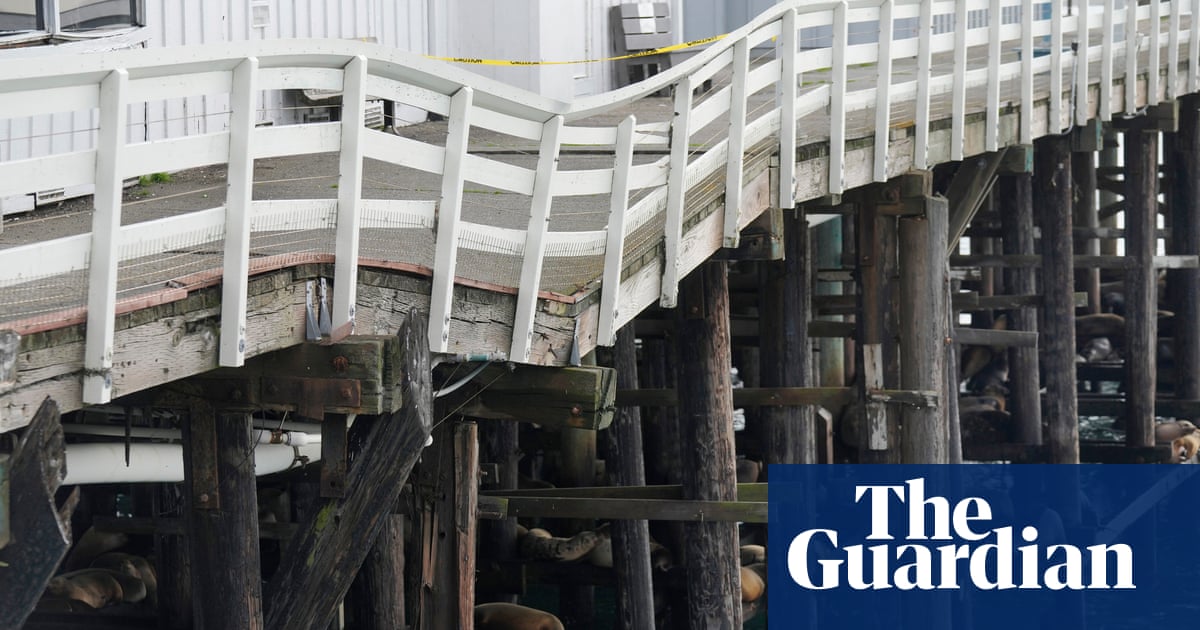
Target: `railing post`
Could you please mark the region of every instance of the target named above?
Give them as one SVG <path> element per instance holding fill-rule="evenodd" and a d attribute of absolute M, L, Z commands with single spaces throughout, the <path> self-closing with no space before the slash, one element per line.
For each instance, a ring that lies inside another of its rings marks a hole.
<path fill-rule="evenodd" d="M 686 172 L 690 135 L 690 122 L 693 86 L 690 77 L 684 76 L 675 87 L 674 103 L 668 176 L 668 191 L 664 230 L 664 266 L 660 291 L 660 305 L 664 308 L 674 308 L 678 299 L 679 262 L 686 184 Z"/>
<path fill-rule="evenodd" d="M 950 155 L 952 161 L 959 161 L 963 159 L 965 122 L 968 17 L 967 2 L 961 1 L 955 4 L 954 60 L 951 104 L 952 119 Z"/>
<path fill-rule="evenodd" d="M 1058 134 L 1063 129 L 1062 118 L 1063 114 L 1062 101 L 1063 75 L 1062 50 L 1064 40 L 1063 33 L 1063 0 L 1052 0 L 1051 5 L 1052 14 L 1051 19 L 1051 48 L 1050 52 L 1051 62 L 1050 70 L 1049 121 L 1047 131 L 1052 134 Z M 1028 56 L 1032 57 L 1032 49 Z"/>
<path fill-rule="evenodd" d="M 1160 99 L 1158 95 L 1159 87 L 1161 31 L 1161 0 L 1155 0 L 1150 3 L 1150 22 L 1152 26 L 1150 30 L 1150 47 L 1148 63 L 1148 105 L 1157 105 Z"/>
<path fill-rule="evenodd" d="M 875 123 L 875 138 L 873 174 L 874 181 L 881 182 L 888 180 L 887 165 L 890 125 L 890 105 L 892 62 L 892 43 L 894 35 L 893 0 L 883 0 L 879 8 L 879 20 L 877 54 L 876 116 Z"/>
<path fill-rule="evenodd" d="M 335 268 L 332 327 L 334 339 L 352 333 L 354 328 L 359 243 L 360 211 L 363 157 L 362 150 L 366 92 L 367 58 L 356 55 L 344 68 L 338 198 L 337 223 L 335 253 Z"/>
<path fill-rule="evenodd" d="M 1182 0 L 1170 0 L 1170 10 L 1168 44 L 1168 62 L 1166 95 L 1168 100 L 1175 100 L 1179 97 L 1178 80 L 1180 22 L 1182 18 Z"/>
<path fill-rule="evenodd" d="M 1089 118 L 1088 88 L 1089 84 L 1089 67 L 1088 60 L 1090 45 L 1089 0 L 1079 0 L 1079 13 L 1077 17 L 1077 28 L 1076 37 L 1077 45 L 1075 65 L 1074 113 L 1076 125 L 1086 125 Z"/>
<path fill-rule="evenodd" d="M 796 131 L 796 102 L 798 93 L 796 12 L 794 8 L 782 14 L 781 27 L 782 31 L 777 44 L 781 63 L 781 79 L 777 99 L 780 110 L 779 179 L 779 204 L 781 208 L 788 209 L 794 208 L 795 182 Z"/>
<path fill-rule="evenodd" d="M 1021 115 L 1019 121 L 1019 142 L 1023 144 L 1031 144 L 1033 140 L 1032 123 L 1032 114 L 1034 105 L 1033 88 L 1033 0 L 1023 0 L 1021 7 L 1022 39 L 1021 50 L 1021 78 L 1020 82 L 1021 96 Z M 1052 114 L 1047 128 L 1053 133 L 1055 121 Z"/>
<path fill-rule="evenodd" d="M 1188 92 L 1200 92 L 1200 18 L 1200 0 L 1191 0 L 1189 51 Z"/>
<path fill-rule="evenodd" d="M 1140 33 L 1138 28 L 1137 9 L 1139 2 L 1135 0 L 1126 0 L 1126 13 L 1124 33 L 1125 37 L 1125 74 L 1124 78 L 1125 90 L 1125 113 L 1132 113 L 1137 111 L 1137 56 L 1139 48 Z M 1150 0 L 1151 5 L 1157 4 L 1160 0 Z M 1154 67 L 1155 72 L 1148 73 L 1152 75 L 1157 75 L 1157 67 Z M 1153 24 L 1152 29 L 1158 28 L 1159 24 Z"/>
<path fill-rule="evenodd" d="M 447 352 L 451 317 L 464 179 L 463 161 L 467 152 L 473 94 L 472 88 L 464 86 L 453 95 L 451 101 L 442 180 L 441 198 L 437 212 L 436 240 L 429 325 L 428 329 L 430 348 L 432 352 Z"/>
<path fill-rule="evenodd" d="M 986 109 L 986 127 L 984 143 L 986 151 L 993 152 L 999 149 L 1000 72 L 1001 50 L 1001 0 L 990 0 L 988 16 L 989 23 L 987 100 Z"/>
<path fill-rule="evenodd" d="M 241 62 L 233 71 L 230 105 L 229 147 L 225 220 L 219 361 L 219 365 L 226 367 L 238 367 L 244 364 L 246 345 L 247 292 L 249 271 L 250 234 L 254 160 L 250 148 L 256 120 L 255 110 L 258 58 L 250 57 Z"/>
<path fill-rule="evenodd" d="M 561 129 L 563 125 L 563 116 L 554 116 L 543 125 L 537 169 L 535 176 L 530 215 L 527 230 L 510 353 L 510 358 L 519 361 L 528 361 L 531 355 L 532 337 L 551 209 L 553 197 L 552 186 L 559 158 Z"/>
<path fill-rule="evenodd" d="M 88 276 L 88 300 L 82 401 L 88 404 L 106 404 L 112 397 L 112 369 L 121 213 L 123 171 L 121 161 L 126 143 L 127 107 L 123 97 L 128 85 L 128 72 L 119 68 L 111 71 L 100 83 L 99 105 L 100 117 L 97 141 L 94 203 Z"/>
<path fill-rule="evenodd" d="M 739 222 L 741 207 L 743 177 L 744 139 L 746 120 L 747 101 L 746 84 L 749 67 L 749 47 L 747 39 L 743 38 L 734 43 L 732 66 L 733 73 L 730 96 L 730 111 L 727 147 L 725 206 L 723 241 L 724 247 L 737 247 L 739 242 Z"/>
<path fill-rule="evenodd" d="M 629 176 L 632 167 L 633 147 L 633 134 L 637 119 L 631 114 L 618 125 L 614 157 L 614 165 L 603 275 L 601 289 L 598 334 L 598 344 L 608 346 L 616 344 L 617 322 L 620 316 L 619 310 L 620 286 L 625 241 L 624 237 L 630 187 Z"/>
<path fill-rule="evenodd" d="M 843 1 L 835 5 L 832 35 L 832 83 L 830 91 L 830 143 L 829 166 L 829 194 L 841 194 L 844 189 L 845 131 L 845 101 L 847 78 L 847 67 L 846 52 L 848 36 L 847 13 L 847 3 Z"/>
<path fill-rule="evenodd" d="M 1113 81 L 1113 73 L 1115 38 L 1115 0 L 1104 0 L 1104 12 L 1102 25 L 1101 52 L 1101 75 L 1099 89 L 1099 119 L 1105 123 L 1112 119 L 1111 92 Z M 1077 93 L 1076 98 L 1086 104 L 1088 100 L 1088 92 L 1085 86 L 1083 91 Z"/>
<path fill-rule="evenodd" d="M 932 0 L 921 0 L 919 23 L 917 65 L 916 123 L 913 168 L 917 170 L 928 170 L 928 153 L 930 118 L 931 43 L 932 31 Z"/>

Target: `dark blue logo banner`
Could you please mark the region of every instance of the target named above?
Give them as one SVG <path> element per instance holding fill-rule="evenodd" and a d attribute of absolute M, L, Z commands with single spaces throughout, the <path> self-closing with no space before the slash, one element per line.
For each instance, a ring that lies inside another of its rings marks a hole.
<path fill-rule="evenodd" d="M 808 466 L 790 465 L 769 467 L 768 619 L 771 630 L 819 628 L 823 630 L 1045 630 L 1192 627 L 1200 620 L 1200 466 L 1108 465 Z"/>

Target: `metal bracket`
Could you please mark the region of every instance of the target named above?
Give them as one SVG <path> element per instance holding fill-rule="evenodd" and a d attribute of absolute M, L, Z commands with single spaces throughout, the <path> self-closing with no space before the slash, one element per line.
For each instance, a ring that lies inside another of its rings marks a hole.
<path fill-rule="evenodd" d="M 321 338 L 320 326 L 318 320 L 318 314 L 314 302 L 314 281 L 309 280 L 306 284 L 306 295 L 305 299 L 306 317 L 306 325 L 305 338 L 309 341 L 319 341 Z"/>

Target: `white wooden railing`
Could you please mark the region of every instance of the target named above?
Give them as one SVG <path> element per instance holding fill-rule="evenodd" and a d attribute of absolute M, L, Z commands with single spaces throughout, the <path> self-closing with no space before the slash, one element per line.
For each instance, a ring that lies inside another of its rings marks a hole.
<path fill-rule="evenodd" d="M 1101 0 L 1068 16 L 1063 0 L 1052 0 L 1048 19 L 1036 19 L 1033 0 L 898 1 L 783 3 L 671 70 L 640 84 L 568 103 L 545 99 L 468 73 L 459 67 L 359 42 L 294 40 L 4 61 L 0 54 L 0 120 L 56 112 L 99 111 L 96 149 L 0 163 L 0 196 L 94 183 L 95 211 L 91 233 L 0 250 L 0 290 L 71 274 L 87 273 L 84 403 L 106 402 L 112 394 L 113 333 L 120 263 L 192 243 L 223 242 L 220 365 L 241 366 L 247 353 L 247 287 L 252 233 L 275 229 L 334 229 L 333 327 L 353 327 L 361 230 L 386 229 L 406 238 L 435 239 L 432 258 L 415 262 L 433 269 L 429 331 L 434 352 L 448 349 L 459 250 L 520 257 L 519 290 L 509 358 L 527 361 L 546 257 L 599 258 L 590 279 L 600 281 L 598 343 L 610 344 L 617 329 L 653 302 L 674 306 L 679 279 L 721 246 L 736 245 L 739 231 L 763 209 L 743 200 L 747 157 L 765 143 L 779 157 L 777 197 L 781 206 L 949 160 L 1050 134 L 1200 90 L 1199 0 L 1114 6 L 1114 0 Z M 122 227 L 121 183 L 131 176 L 227 163 L 228 193 L 223 207 Z M 128 143 L 123 136 L 129 104 L 205 94 L 229 94 L 228 131 L 145 143 Z M 254 201 L 251 194 L 254 159 L 340 151 L 336 201 Z M 255 128 L 256 97 L 263 89 L 339 89 L 345 104 L 341 122 Z M 431 144 L 362 127 L 363 102 L 369 95 L 401 102 L 445 116 L 449 125 L 444 144 Z M 364 157 L 441 176 L 440 201 L 363 198 Z M 463 219 L 464 184 L 468 181 L 530 197 L 526 230 Z M 557 198 L 607 194 L 607 227 L 571 232 L 549 230 Z M 537 145 L 536 167 L 530 169 L 469 151 L 470 129 L 484 127 Z M 594 122 L 672 86 L 675 114 L 669 122 Z M 563 146 L 610 147 L 611 167 L 565 171 L 557 166 Z M 828 145 L 817 182 L 797 178 L 797 143 Z M 628 236 L 649 226 L 661 230 L 652 240 L 665 254 L 635 269 L 625 263 L 646 251 L 631 251 Z M 699 185 L 724 180 L 724 214 L 703 217 L 694 203 Z M 986 17 L 977 27 L 934 33 L 934 16 L 952 15 L 959 26 L 982 10 Z M 878 24 L 876 42 L 850 45 L 848 25 Z M 852 163 L 847 141 L 873 137 L 868 160 Z M 697 95 L 697 88 L 718 74 L 729 79 L 713 92 Z M 639 149 L 670 149 L 658 158 L 634 164 Z M 916 37 L 895 37 L 895 24 L 915 21 Z M 981 144 L 971 134 L 971 115 L 984 114 Z M 17 316 L 0 301 L 0 328 Z M 1019 113 L 1015 130 L 1001 123 L 1009 108 Z M 719 128 L 697 151 L 698 132 Z M 895 129 L 905 131 L 908 142 L 894 143 Z M 933 124 L 949 118 L 949 134 Z M 1121 30 L 1138 32 L 1137 37 L 1116 38 Z M 985 19 L 1017 13 L 1020 20 Z"/>

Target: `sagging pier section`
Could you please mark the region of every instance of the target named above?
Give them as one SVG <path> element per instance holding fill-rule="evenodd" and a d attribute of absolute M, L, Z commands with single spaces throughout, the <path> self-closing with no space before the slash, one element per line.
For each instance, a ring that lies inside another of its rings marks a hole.
<path fill-rule="evenodd" d="M 949 70 L 945 97 L 964 111 L 932 125 L 927 91 L 908 122 L 895 129 L 887 105 L 864 125 L 874 132 L 848 141 L 845 115 L 857 102 L 886 103 L 900 84 L 847 95 L 846 3 L 826 7 L 838 57 L 828 77 L 788 55 L 751 65 L 750 52 L 773 37 L 797 51 L 797 12 L 781 9 L 742 30 L 730 45 L 640 91 L 671 85 L 672 120 L 643 127 L 627 116 L 602 132 L 569 126 L 570 108 L 517 127 L 539 147 L 532 168 L 488 165 L 469 151 L 472 113 L 494 127 L 551 108 L 489 85 L 478 106 L 473 88 L 389 68 L 375 76 L 365 56 L 312 76 L 343 76 L 348 94 L 406 79 L 420 83 L 425 105 L 449 116 L 436 169 L 426 148 L 417 160 L 444 178 L 438 202 L 370 206 L 356 189 L 339 191 L 331 216 L 356 223 L 353 238 L 335 235 L 335 257 L 318 254 L 186 285 L 180 298 L 86 315 L 87 329 L 106 324 L 109 345 L 165 321 L 194 363 L 177 376 L 129 377 L 75 318 L 0 334 L 0 386 L 15 443 L 0 442 L 0 561 L 0 626 L 115 623 L 158 628 L 472 628 L 485 601 L 553 608 L 569 628 L 733 628 L 766 612 L 746 588 L 755 578 L 738 545 L 765 543 L 767 469 L 773 463 L 943 463 L 967 461 L 1159 463 L 1173 456 L 1155 437 L 1164 420 L 1200 417 L 1200 104 L 1196 55 L 1180 60 L 1182 11 L 1175 2 L 1132 8 L 1128 21 L 1158 22 L 1162 10 L 1180 22 L 1152 35 L 1153 51 L 1132 50 L 1123 86 L 1114 81 L 1111 53 L 1091 77 L 1083 63 L 1074 111 L 1059 89 L 1034 102 L 1034 76 L 1063 70 L 1061 40 L 1035 69 L 1033 55 L 1007 62 L 1029 68 L 1026 84 L 987 68 L 988 98 L 968 117 L 967 67 Z M 157 560 L 156 608 L 131 600 L 112 616 L 50 609 L 42 591 L 59 568 L 84 567 L 83 540 L 111 540 Z M 460 239 L 467 257 L 509 247 L 458 236 L 480 228 L 459 216 L 468 167 L 483 168 L 490 184 L 514 175 L 530 200 L 518 260 L 519 289 L 455 277 Z M 124 445 L 130 462 L 150 439 L 179 450 L 179 476 L 149 482 L 116 477 L 69 492 L 71 448 L 100 440 Z M 359 229 L 386 230 L 392 220 L 436 234 L 434 267 L 358 255 Z M 601 278 L 570 295 L 538 284 L 551 258 L 571 258 L 571 240 L 600 239 Z M 610 196 L 600 235 L 551 231 L 555 196 L 574 185 Z M 342 152 L 345 182 L 361 176 L 361 143 L 386 142 L 350 122 L 295 141 Z M 564 138 L 600 144 L 611 167 L 555 184 Z M 120 200 L 97 182 L 95 231 L 120 232 Z M 754 125 L 747 85 L 765 88 L 786 77 L 772 115 Z M 231 188 L 223 227 L 256 219 L 250 191 Z M 291 439 L 295 459 L 281 471 L 255 477 L 268 448 Z M 249 99 L 258 60 L 231 65 L 231 90 Z M 118 72 L 98 84 L 106 116 L 129 88 Z M 797 121 L 817 116 L 829 137 L 798 148 Z M 692 133 L 723 117 L 726 136 L 690 153 Z M 919 42 L 914 68 L 955 65 Z M 81 356 L 56 376 L 48 355 L 68 347 Z M 890 69 L 890 35 L 874 47 L 875 70 Z M 221 254 L 228 268 L 252 259 L 247 244 Z M 613 591 L 616 619 L 600 619 L 595 601 Z M 32 389 L 44 400 L 34 412 L 12 402 Z M 818 91 L 798 94 L 802 70 L 821 78 Z M 256 349 L 227 345 L 230 320 Z M 728 68 L 713 97 L 694 89 Z M 1001 87 L 1015 87 L 1020 106 L 1000 107 Z M 245 176 L 261 156 L 227 163 Z M 359 225 L 358 207 L 389 207 Z M 305 451 L 297 441 L 304 432 L 321 440 Z M 333 279 L 333 299 L 312 296 Z M 804 624 L 819 627 L 819 609 Z"/>

